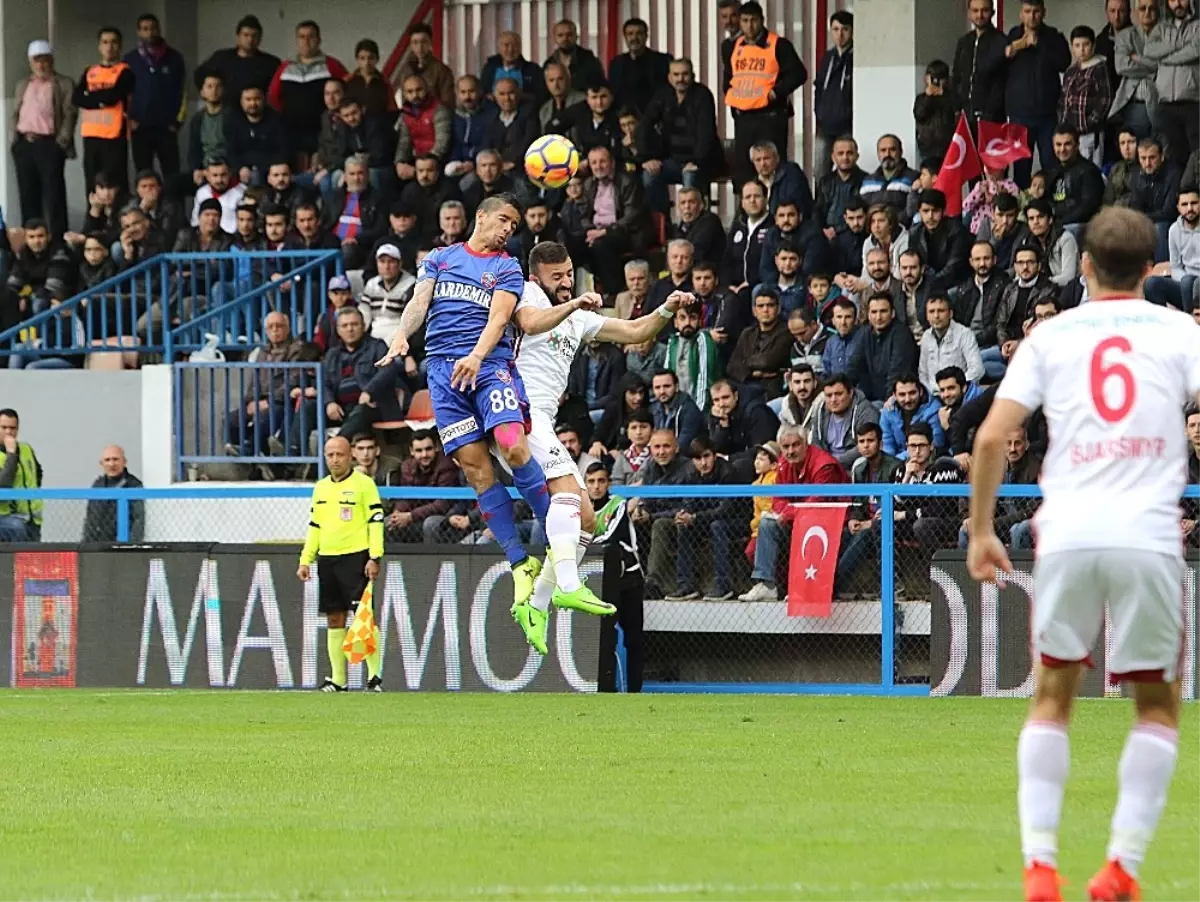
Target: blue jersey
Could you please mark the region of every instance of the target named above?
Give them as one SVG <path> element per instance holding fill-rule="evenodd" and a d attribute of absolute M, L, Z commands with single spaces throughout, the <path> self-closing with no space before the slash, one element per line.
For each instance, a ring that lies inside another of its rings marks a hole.
<path fill-rule="evenodd" d="M 426 328 L 425 351 L 427 357 L 461 358 L 472 352 L 487 323 L 494 290 L 506 290 L 520 299 L 525 281 L 518 261 L 502 252 L 488 255 L 473 252 L 464 242 L 452 246 L 433 250 L 423 260 L 418 271 L 418 283 L 427 279 L 435 280 Z M 509 361 L 513 358 L 511 338 L 507 331 L 489 356 L 489 360 Z"/>

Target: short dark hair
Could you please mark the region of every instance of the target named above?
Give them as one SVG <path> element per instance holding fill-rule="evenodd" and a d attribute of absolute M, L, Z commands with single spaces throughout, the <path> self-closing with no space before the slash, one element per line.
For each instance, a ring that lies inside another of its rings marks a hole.
<path fill-rule="evenodd" d="M 705 261 L 701 260 L 693 264 L 692 269 L 693 275 L 698 271 L 702 271 L 716 274 L 718 266 L 710 261 Z"/>
<path fill-rule="evenodd" d="M 585 476 L 589 476 L 595 473 L 602 472 L 607 476 L 609 475 L 607 467 L 602 463 L 597 461 L 597 462 L 591 464 L 586 468 Z"/>
<path fill-rule="evenodd" d="M 538 266 L 545 265 L 554 265 L 566 263 L 571 259 L 567 247 L 561 243 L 550 241 L 538 242 L 531 250 L 528 259 L 528 266 L 531 272 Z"/>
<path fill-rule="evenodd" d="M 836 373 L 829 376 L 821 382 L 821 386 L 822 390 L 827 387 L 835 385 L 843 385 L 849 392 L 853 393 L 854 389 L 853 383 L 847 373 Z"/>
<path fill-rule="evenodd" d="M 763 7 L 755 0 L 749 0 L 749 2 L 742 3 L 739 9 L 739 15 L 756 15 L 762 19 L 764 16 Z"/>
<path fill-rule="evenodd" d="M 953 379 L 957 382 L 959 386 L 965 388 L 968 383 L 965 373 L 961 367 L 952 365 L 939 370 L 935 375 L 935 383 L 939 383 L 946 379 Z"/>
<path fill-rule="evenodd" d="M 264 219 L 274 216 L 281 216 L 287 219 L 289 214 L 285 208 L 276 204 L 269 204 L 261 207 L 261 213 Z"/>
<path fill-rule="evenodd" d="M 410 38 L 416 34 L 423 34 L 432 38 L 433 32 L 431 25 L 427 22 L 421 21 L 413 24 L 408 30 L 408 34 Z"/>
<path fill-rule="evenodd" d="M 782 252 L 793 253 L 799 257 L 803 258 L 803 253 L 801 247 L 795 239 L 790 237 L 785 237 L 780 239 L 774 253 L 777 255 Z"/>
<path fill-rule="evenodd" d="M 925 262 L 920 251 L 914 247 L 909 247 L 900 253 L 898 259 L 903 259 L 904 257 L 915 256 L 919 266 L 923 267 Z"/>
<path fill-rule="evenodd" d="M 99 28 L 97 32 L 97 42 L 106 34 L 112 34 L 116 36 L 118 43 L 123 43 L 123 35 L 120 29 L 115 26 L 110 25 L 106 25 Z"/>
<path fill-rule="evenodd" d="M 411 443 L 419 441 L 430 440 L 437 446 L 438 442 L 438 436 L 435 430 L 431 428 L 427 428 L 413 431 Z"/>
<path fill-rule="evenodd" d="M 914 384 L 920 386 L 920 381 L 917 375 L 911 372 L 906 372 L 897 376 L 892 385 L 893 393 L 899 384 Z"/>
<path fill-rule="evenodd" d="M 291 162 L 285 158 L 279 158 L 271 161 L 268 165 L 268 171 L 277 166 L 287 166 L 291 170 L 292 166 Z"/>
<path fill-rule="evenodd" d="M 846 295 L 840 295 L 832 301 L 830 309 L 849 309 L 857 315 L 858 309 L 854 301 Z"/>
<path fill-rule="evenodd" d="M 575 426 L 568 422 L 560 422 L 555 427 L 554 431 L 556 436 L 568 433 L 574 433 L 578 438 L 579 432 Z"/>
<path fill-rule="evenodd" d="M 688 450 L 688 456 L 693 459 L 699 458 L 709 453 L 715 453 L 715 449 L 710 439 L 706 436 L 697 436 L 690 444 Z"/>
<path fill-rule="evenodd" d="M 45 220 L 40 218 L 31 218 L 24 223 L 24 228 L 26 232 L 37 230 L 49 230 Z"/>
<path fill-rule="evenodd" d="M 643 408 L 639 408 L 629 412 L 626 418 L 626 426 L 631 423 L 635 422 L 652 426 L 654 425 L 653 418 L 647 409 Z"/>
<path fill-rule="evenodd" d="M 1049 199 L 1044 197 L 1040 198 L 1035 198 L 1029 201 L 1026 206 L 1026 214 L 1031 210 L 1035 211 L 1048 218 L 1053 219 L 1054 215 L 1053 207 Z"/>
<path fill-rule="evenodd" d="M 352 446 L 362 441 L 368 441 L 378 446 L 378 441 L 373 433 L 362 432 L 354 435 L 350 442 Z"/>
<path fill-rule="evenodd" d="M 777 305 L 779 305 L 780 300 L 778 292 L 774 289 L 769 287 L 762 287 L 756 293 L 754 299 L 755 303 L 759 299 L 765 297 L 773 301 Z"/>
<path fill-rule="evenodd" d="M 832 284 L 832 278 L 829 273 L 821 271 L 818 271 L 807 274 L 806 284 L 810 286 L 814 280 L 822 280 Z"/>
<path fill-rule="evenodd" d="M 870 304 L 876 301 L 886 301 L 890 307 L 894 308 L 894 300 L 889 292 L 885 291 L 879 291 L 872 294 L 868 299 L 868 309 Z"/>
<path fill-rule="evenodd" d="M 316 201 L 305 200 L 295 206 L 293 213 L 298 216 L 298 213 L 302 211 L 311 211 L 314 215 L 319 216 L 319 211 Z"/>
<path fill-rule="evenodd" d="M 515 194 L 508 192 L 503 192 L 485 198 L 479 205 L 476 212 L 490 213 L 504 206 L 510 206 L 517 210 L 518 214 L 523 216 L 524 208 L 520 200 Z"/>
<path fill-rule="evenodd" d="M 313 29 L 317 37 L 321 38 L 321 32 L 320 27 L 316 21 L 311 19 L 306 19 L 298 23 L 295 27 L 294 31 L 297 32 L 303 28 L 309 28 Z"/>
<path fill-rule="evenodd" d="M 12 408 L 4 408 L 0 410 L 0 417 L 8 417 L 19 421 L 19 416 L 16 410 Z"/>
<path fill-rule="evenodd" d="M 1163 151 L 1162 140 L 1153 134 L 1139 140 L 1137 146 L 1137 150 L 1148 149 L 1154 146 L 1161 154 Z"/>
<path fill-rule="evenodd" d="M 788 372 L 789 381 L 792 375 L 801 375 L 810 374 L 815 376 L 815 371 L 811 364 L 804 362 L 800 362 L 791 366 Z"/>
<path fill-rule="evenodd" d="M 625 20 L 622 25 L 622 33 L 625 28 L 632 26 L 640 26 L 648 31 L 649 29 L 646 21 L 638 17 L 632 17 Z"/>
<path fill-rule="evenodd" d="M 1024 252 L 1033 253 L 1037 262 L 1040 264 L 1043 262 L 1043 255 L 1040 247 L 1037 245 L 1035 240 L 1027 238 L 1018 243 L 1013 251 L 1013 262 L 1015 265 L 1017 254 Z"/>
<path fill-rule="evenodd" d="M 881 441 L 883 436 L 882 430 L 878 423 L 867 421 L 859 424 L 855 430 L 855 437 L 861 437 L 870 434 L 875 434 L 876 438 Z"/>
<path fill-rule="evenodd" d="M 921 191 L 918 198 L 919 206 L 930 206 L 935 209 L 944 211 L 946 207 L 946 197 L 943 191 L 935 188 L 929 188 Z"/>
<path fill-rule="evenodd" d="M 798 201 L 789 197 L 778 201 L 776 207 L 776 213 L 780 208 L 787 207 L 795 207 L 798 213 L 800 210 L 800 205 Z"/>
<path fill-rule="evenodd" d="M 847 28 L 853 28 L 854 18 L 853 13 L 847 10 L 838 10 L 831 15 L 829 20 L 831 24 L 835 22 Z"/>
<path fill-rule="evenodd" d="M 844 206 L 844 211 L 865 211 L 867 207 L 865 203 L 860 196 L 856 194 L 848 200 Z"/>
<path fill-rule="evenodd" d="M 995 211 L 1002 212 L 1014 212 L 1019 210 L 1019 206 L 1018 199 L 1013 195 L 1007 192 L 1000 192 L 995 197 L 993 202 Z"/>
<path fill-rule="evenodd" d="M 1095 31 L 1090 27 L 1086 25 L 1076 25 L 1070 32 L 1070 40 L 1072 41 L 1078 38 L 1085 38 L 1094 44 L 1096 40 Z"/>
<path fill-rule="evenodd" d="M 1084 241 L 1084 251 L 1090 258 L 1096 280 L 1103 288 L 1113 290 L 1133 290 L 1145 279 L 1147 266 L 1153 262 L 1156 239 L 1154 225 L 1144 214 L 1127 208 L 1109 207 L 1101 210 L 1089 223 Z"/>
<path fill-rule="evenodd" d="M 919 170 L 924 170 L 936 175 L 940 170 L 944 162 L 944 158 L 939 156 L 932 156 L 922 160 L 919 165 Z"/>
<path fill-rule="evenodd" d="M 136 22 L 139 26 L 144 21 L 151 21 L 157 24 L 161 25 L 159 18 L 154 14 L 150 12 L 144 12 L 138 16 Z"/>
<path fill-rule="evenodd" d="M 1061 124 L 1054 130 L 1054 135 L 1063 135 L 1073 137 L 1077 142 L 1080 136 L 1079 131 L 1070 125 Z"/>
<path fill-rule="evenodd" d="M 939 59 L 935 59 L 928 64 L 925 71 L 932 81 L 943 82 L 950 80 L 950 66 L 943 60 Z"/>
<path fill-rule="evenodd" d="M 942 303 L 952 309 L 952 305 L 947 292 L 943 291 L 934 291 L 930 293 L 926 299 L 926 309 L 932 303 Z"/>
<path fill-rule="evenodd" d="M 793 310 L 788 319 L 799 319 L 810 325 L 818 322 L 816 313 L 810 306 L 803 305 Z"/>
<path fill-rule="evenodd" d="M 653 379 L 662 376 L 666 376 L 672 379 L 673 384 L 678 385 L 678 375 L 672 370 L 661 368 L 652 374 L 651 384 Z"/>
<path fill-rule="evenodd" d="M 918 421 L 911 423 L 905 433 L 906 437 L 919 436 L 926 438 L 932 446 L 934 441 L 932 427 L 928 422 Z"/>
<path fill-rule="evenodd" d="M 380 54 L 379 46 L 376 41 L 366 38 L 361 40 L 355 45 L 354 52 L 355 57 L 364 50 L 369 52 L 378 58 Z M 424 22 L 416 24 L 419 26 L 430 27 Z M 414 29 L 410 29 L 410 36 L 417 26 L 414 26 Z"/>
<path fill-rule="evenodd" d="M 235 34 L 246 28 L 250 28 L 262 34 L 263 30 L 261 22 L 257 16 L 250 14 L 242 17 L 237 23 L 235 30 Z"/>

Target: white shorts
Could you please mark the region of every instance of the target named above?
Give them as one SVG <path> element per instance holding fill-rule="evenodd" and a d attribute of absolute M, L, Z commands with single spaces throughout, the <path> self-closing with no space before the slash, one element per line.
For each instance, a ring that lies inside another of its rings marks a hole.
<path fill-rule="evenodd" d="M 1179 672 L 1184 636 L 1183 587 L 1184 565 L 1182 559 L 1166 554 L 1141 550 L 1089 549 L 1039 555 L 1034 567 L 1033 649 L 1046 667 L 1084 661 L 1090 663 L 1090 654 L 1104 628 L 1106 603 L 1111 625 L 1107 668 L 1114 683 L 1122 679 L 1175 681 Z"/>
<path fill-rule="evenodd" d="M 575 479 L 581 491 L 585 488 L 576 463 L 556 435 L 552 416 L 533 408 L 530 413 L 531 430 L 527 436 L 527 440 L 532 458 L 542 469 L 547 481 L 557 478 L 569 476 Z M 506 471 L 512 472 L 493 440 L 491 444 L 492 453 Z"/>

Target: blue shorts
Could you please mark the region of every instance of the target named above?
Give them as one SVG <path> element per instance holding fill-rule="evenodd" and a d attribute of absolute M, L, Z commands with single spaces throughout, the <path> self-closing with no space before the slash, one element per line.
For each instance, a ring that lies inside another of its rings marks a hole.
<path fill-rule="evenodd" d="M 459 448 L 475 442 L 483 442 L 497 426 L 508 423 L 521 423 L 527 434 L 530 428 L 529 404 L 523 384 L 513 361 L 486 360 L 479 372 L 475 388 L 462 391 L 452 388 L 450 382 L 455 363 L 453 358 L 435 357 L 428 360 L 427 383 L 439 435 L 444 451 L 448 455 Z"/>

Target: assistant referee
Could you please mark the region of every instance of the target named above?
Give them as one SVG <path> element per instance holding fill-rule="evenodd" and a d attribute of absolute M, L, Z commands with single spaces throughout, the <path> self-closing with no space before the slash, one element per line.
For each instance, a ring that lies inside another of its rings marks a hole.
<path fill-rule="evenodd" d="M 303 582 L 311 577 L 310 566 L 316 561 L 319 565 L 319 611 L 327 616 L 327 649 L 331 667 L 331 677 L 327 677 L 320 688 L 322 692 L 347 692 L 347 660 L 342 646 L 346 635 L 346 614 L 357 604 L 367 587 L 378 575 L 383 554 L 384 518 L 382 505 L 376 484 L 371 478 L 354 470 L 350 442 L 339 435 L 328 440 L 324 448 L 324 456 L 330 475 L 317 482 L 313 490 L 309 526 L 297 574 Z M 369 674 L 368 691 L 382 692 L 380 672 L 381 648 L 377 650 L 366 659 Z"/>

